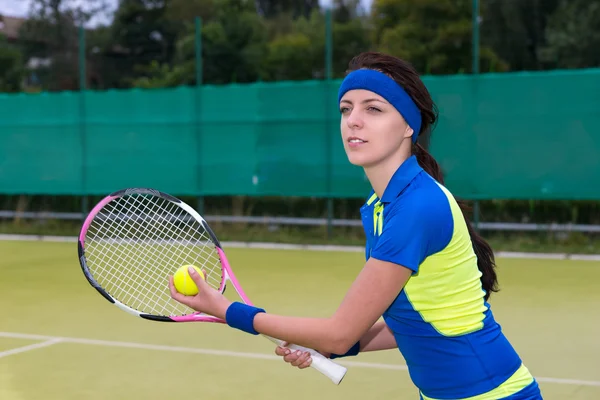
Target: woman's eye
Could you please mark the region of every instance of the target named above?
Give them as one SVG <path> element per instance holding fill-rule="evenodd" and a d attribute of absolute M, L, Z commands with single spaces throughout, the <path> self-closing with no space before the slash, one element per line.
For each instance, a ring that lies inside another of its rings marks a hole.
<path fill-rule="evenodd" d="M 348 111 L 348 107 L 343 107 L 341 108 L 340 109 L 340 113 L 344 114 L 345 113 Z"/>
<path fill-rule="evenodd" d="M 369 106 L 368 111 L 381 112 L 381 110 L 375 107 L 370 107 Z"/>

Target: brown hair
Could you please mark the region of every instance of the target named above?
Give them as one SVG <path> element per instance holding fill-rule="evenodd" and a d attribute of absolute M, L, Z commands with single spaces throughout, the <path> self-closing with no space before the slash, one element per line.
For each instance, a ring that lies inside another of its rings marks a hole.
<path fill-rule="evenodd" d="M 422 125 L 419 132 L 413 133 L 419 135 L 419 140 L 412 147 L 412 152 L 416 157 L 419 164 L 425 171 L 441 184 L 445 184 L 442 169 L 434 158 L 419 142 L 423 138 L 428 139 L 437 120 L 438 112 L 429 92 L 416 71 L 408 62 L 392 56 L 376 52 L 366 52 L 358 55 L 349 62 L 349 72 L 360 69 L 372 69 L 384 73 L 396 81 L 407 93 L 412 99 L 420 110 L 422 118 Z M 467 207 L 463 202 L 459 202 L 471 239 L 474 251 L 477 257 L 478 267 L 482 274 L 481 280 L 483 288 L 486 292 L 485 299 L 487 300 L 492 292 L 498 291 L 494 254 L 488 243 L 476 232 L 465 214 Z"/>

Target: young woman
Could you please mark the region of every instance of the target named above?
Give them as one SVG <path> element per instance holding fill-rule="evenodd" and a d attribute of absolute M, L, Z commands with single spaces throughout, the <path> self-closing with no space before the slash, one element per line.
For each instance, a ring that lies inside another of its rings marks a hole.
<path fill-rule="evenodd" d="M 421 399 L 533 400 L 542 398 L 538 385 L 496 323 L 487 300 L 497 287 L 493 253 L 487 243 L 474 232 L 451 193 L 445 188 L 440 167 L 430 154 L 416 142 L 418 137 L 429 133 L 436 120 L 436 110 L 428 91 L 413 68 L 404 61 L 384 54 L 370 52 L 358 55 L 350 63 L 350 70 L 339 90 L 342 141 L 349 160 L 353 164 L 363 167 L 373 189 L 360 211 L 366 236 L 366 262 L 336 312 L 328 318 L 301 318 L 269 314 L 262 309 L 230 301 L 209 286 L 192 270 L 192 277 L 200 288 L 198 296 L 188 297 L 176 292 L 171 279 L 169 284 L 172 298 L 196 310 L 225 319 L 229 325 L 252 334 L 262 333 L 282 340 L 315 349 L 333 358 L 355 355 L 362 352 L 399 348 L 406 361 L 411 379 L 418 388 Z M 311 364 L 308 354 L 289 353 L 286 348 L 277 348 L 276 353 L 293 365 L 303 369 Z"/>

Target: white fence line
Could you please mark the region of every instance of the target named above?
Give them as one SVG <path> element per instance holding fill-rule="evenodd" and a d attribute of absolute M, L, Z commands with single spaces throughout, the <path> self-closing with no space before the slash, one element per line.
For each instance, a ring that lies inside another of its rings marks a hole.
<path fill-rule="evenodd" d="M 496 231 L 536 231 L 600 233 L 600 225 L 574 224 L 555 224 L 518 223 L 496 222 L 479 222 L 476 227 L 481 230 Z M 246 223 L 268 225 L 293 225 L 316 226 L 327 226 L 328 222 L 328 218 L 307 218 L 285 217 L 232 216 L 222 215 L 209 215 L 204 218 L 211 223 L 219 222 L 224 223 Z M 73 220 L 82 220 L 86 216 L 82 213 L 70 212 L 19 212 L 7 210 L 0 210 L 0 219 L 18 218 L 43 220 L 48 219 Z M 357 219 L 331 219 L 332 226 L 362 227 L 361 220 Z"/>

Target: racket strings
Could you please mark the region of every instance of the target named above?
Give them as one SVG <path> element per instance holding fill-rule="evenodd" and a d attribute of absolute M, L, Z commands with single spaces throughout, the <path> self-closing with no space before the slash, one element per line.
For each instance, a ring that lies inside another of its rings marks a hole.
<path fill-rule="evenodd" d="M 94 271 L 98 279 L 104 281 L 105 276 L 115 279 L 107 281 L 107 284 L 102 283 L 105 290 L 112 292 L 115 282 L 119 280 L 116 274 L 116 270 L 104 268 L 104 264 L 123 263 L 128 264 L 130 261 L 121 255 L 123 254 L 114 250 L 108 244 L 118 243 L 118 241 L 107 241 L 104 246 L 94 246 L 96 240 L 101 240 L 102 233 L 107 234 L 110 226 L 105 229 L 105 224 L 111 219 L 107 218 L 95 218 L 92 222 L 88 234 L 93 236 L 87 239 L 85 243 L 90 243 L 86 247 L 88 262 L 88 266 L 93 265 L 94 267 L 98 266 L 99 270 Z M 122 278 L 122 285 L 126 286 L 133 291 L 137 291 L 139 295 L 144 296 L 142 292 L 136 289 L 136 287 L 130 284 L 129 268 L 124 268 L 127 279 Z"/>
<path fill-rule="evenodd" d="M 127 293 L 130 297 L 124 297 L 122 301 L 134 308 L 140 308 L 145 304 L 153 303 L 154 306 L 160 307 L 158 300 L 149 296 L 147 291 L 146 294 L 137 290 Z M 138 267 L 136 270 L 137 274 L 130 274 L 131 269 L 127 269 L 124 271 L 126 276 L 139 286 L 145 282 L 155 285 L 158 283 L 157 278 L 149 274 L 147 270 L 141 269 Z M 152 254 L 152 250 L 144 252 L 145 248 L 143 247 L 133 247 L 132 250 L 135 254 L 134 255 L 139 257 L 144 264 L 150 262 Z M 134 221 L 129 229 L 127 229 L 127 234 L 139 235 L 143 239 L 149 239 L 154 231 L 152 227 L 148 233 L 141 232 L 138 226 L 136 226 Z M 137 211 L 140 211 L 137 204 L 134 204 L 133 208 Z M 156 240 L 154 240 L 155 244 L 160 245 Z M 133 296 L 138 293 L 141 297 Z M 153 212 L 156 210 L 152 209 L 149 211 Z M 129 283 L 129 288 L 133 287 Z"/>
<path fill-rule="evenodd" d="M 168 276 L 173 274 L 178 267 L 187 264 L 192 264 L 198 266 L 207 272 L 207 281 L 212 287 L 219 288 L 221 283 L 221 265 L 214 244 L 202 225 L 185 210 L 174 203 L 162 198 L 137 194 L 118 198 L 108 203 L 96 216 L 90 225 L 86 235 L 85 248 L 88 267 L 100 285 L 120 302 L 139 311 L 161 315 L 178 315 L 187 314 L 194 311 L 171 299 L 168 288 Z"/>
<path fill-rule="evenodd" d="M 155 229 L 151 229 L 147 235 L 143 235 L 143 238 L 147 238 L 149 237 L 156 236 L 154 233 Z M 140 235 L 139 228 L 134 225 L 133 228 L 137 230 L 138 230 L 138 232 L 134 232 L 138 235 Z M 133 208 L 137 211 L 139 211 L 139 206 L 137 205 Z M 144 277 L 144 275 L 142 278 L 148 279 L 148 277 Z M 170 207 L 172 208 L 168 211 L 171 211 L 173 207 Z M 154 225 L 150 225 L 153 227 L 154 227 Z M 156 219 L 153 220 L 156 222 Z M 145 299 L 141 299 L 139 300 L 143 300 Z M 131 232 L 131 230 L 128 231 Z M 154 211 L 156 210 L 151 210 Z M 188 241 L 189 243 L 189 238 Z M 174 207 L 176 207 L 175 205 Z M 159 220 L 158 222 L 160 222 Z M 142 250 L 144 250 L 143 248 Z M 167 253 L 169 253 L 168 251 Z M 172 257 L 172 254 L 171 255 Z"/>
<path fill-rule="evenodd" d="M 138 284 L 136 277 L 140 277 L 142 281 L 148 278 L 143 270 L 137 269 L 137 276 L 133 271 L 136 265 L 131 265 L 132 258 L 123 258 L 122 253 L 116 252 L 112 247 L 101 247 L 99 252 L 102 256 L 102 265 L 106 262 L 113 264 L 118 263 L 122 263 L 126 265 L 121 272 L 125 275 L 121 279 L 115 274 L 116 270 L 101 268 L 98 274 L 101 278 L 104 272 L 108 278 L 108 276 L 114 279 L 108 281 L 105 290 L 112 291 L 115 287 L 119 283 L 132 291 L 126 293 L 130 296 L 118 299 L 134 308 L 138 308 L 143 301 L 150 302 L 154 301 L 148 294 L 137 289 L 138 285 L 134 286 L 131 282 Z M 133 256 L 139 256 L 146 263 L 146 258 L 140 248 L 132 247 Z M 132 233 L 132 228 L 135 228 L 134 224 L 128 229 L 119 222 L 117 222 L 118 229 L 122 231 L 126 229 L 128 234 Z M 118 204 L 115 204 L 115 208 L 107 207 L 109 212 L 115 213 Z M 137 235 L 142 233 L 136 228 Z M 108 261 L 104 258 L 110 254 Z M 140 295 L 136 298 L 134 294 Z"/>
<path fill-rule="evenodd" d="M 145 270 L 137 266 L 141 264 L 147 264 L 149 259 L 152 255 L 152 248 L 144 245 L 144 240 L 149 238 L 149 233 L 144 234 L 136 225 L 136 218 L 131 218 L 131 225 L 127 228 L 126 219 L 121 218 L 115 219 L 116 225 L 108 228 L 115 228 L 107 231 L 113 234 L 113 239 L 103 242 L 104 246 L 98 247 L 98 253 L 102 255 L 101 262 L 94 265 L 99 266 L 97 280 L 102 281 L 107 277 L 108 280 L 100 284 L 121 302 L 131 307 L 139 310 L 150 307 L 163 311 L 165 307 L 161 306 L 153 291 L 144 290 L 144 286 L 156 284 L 156 278 L 151 277 Z M 112 207 L 108 207 L 105 216 L 120 215 L 120 208 L 118 203 L 113 203 Z M 132 237 L 132 233 L 140 237 L 141 246 L 130 246 L 136 242 L 127 239 Z M 124 256 L 124 252 L 119 251 L 119 245 L 129 245 L 127 249 L 131 252 L 130 257 Z M 121 269 L 106 268 L 106 265 L 121 265 Z M 121 236 L 126 240 L 119 240 L 119 233 L 126 233 Z M 133 204 L 132 209 L 139 211 L 139 207 Z M 138 257 L 139 264 L 131 262 Z M 100 236 L 101 231 L 97 231 L 95 237 Z M 104 221 L 111 221 L 107 217 Z"/>
<path fill-rule="evenodd" d="M 177 219 L 177 222 L 183 224 L 185 228 L 201 234 L 201 242 L 203 246 L 195 248 L 202 256 L 204 269 L 209 266 L 206 277 L 209 284 L 217 289 L 220 287 L 221 279 L 221 268 L 220 259 L 215 255 L 214 244 L 207 234 L 203 227 L 196 223 L 201 229 L 199 232 L 194 226 L 187 223 L 185 219 L 195 221 L 196 220 L 190 218 L 184 210 L 174 204 L 169 202 L 169 209 L 176 209 L 180 213 L 176 215 Z M 190 240 L 194 238 L 190 235 L 184 237 L 186 241 L 185 245 L 195 245 Z M 185 232 L 188 230 L 178 227 L 175 223 L 175 228 L 178 228 L 180 232 Z M 215 274 L 219 276 L 219 279 L 215 278 Z M 172 254 L 177 256 L 177 253 Z"/>

